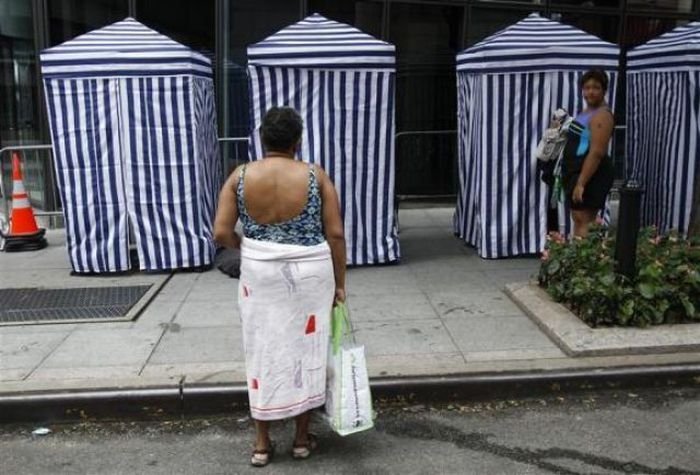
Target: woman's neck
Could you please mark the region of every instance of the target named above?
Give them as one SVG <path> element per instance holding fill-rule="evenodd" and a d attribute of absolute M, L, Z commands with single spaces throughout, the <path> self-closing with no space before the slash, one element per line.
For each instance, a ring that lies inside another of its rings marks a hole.
<path fill-rule="evenodd" d="M 598 109 L 606 105 L 604 101 L 595 105 L 587 104 L 586 103 L 586 108 L 583 110 L 585 111 L 589 111 Z"/>
<path fill-rule="evenodd" d="M 294 159 L 294 154 L 290 152 L 278 152 L 274 151 L 266 154 L 266 158 L 281 158 Z"/>

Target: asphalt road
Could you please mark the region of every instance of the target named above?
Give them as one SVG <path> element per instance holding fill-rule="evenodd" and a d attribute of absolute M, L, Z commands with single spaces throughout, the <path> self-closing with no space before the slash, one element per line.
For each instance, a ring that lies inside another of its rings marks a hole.
<path fill-rule="evenodd" d="M 39 426 L 0 426 L 0 472 L 5 474 L 190 474 L 277 473 L 364 473 L 567 474 L 700 474 L 700 388 L 678 390 L 617 391 L 525 400 L 505 400 L 486 403 L 454 403 L 436 406 L 395 402 L 379 403 L 376 430 L 344 438 L 331 434 L 322 421 L 315 422 L 322 446 L 312 459 L 303 462 L 293 461 L 289 455 L 292 426 L 283 422 L 273 426 L 273 435 L 279 449 L 273 463 L 263 470 L 248 467 L 253 430 L 249 418 L 243 413 L 214 417 L 183 420 L 92 422 L 46 426 L 52 433 L 43 436 L 31 435 Z"/>

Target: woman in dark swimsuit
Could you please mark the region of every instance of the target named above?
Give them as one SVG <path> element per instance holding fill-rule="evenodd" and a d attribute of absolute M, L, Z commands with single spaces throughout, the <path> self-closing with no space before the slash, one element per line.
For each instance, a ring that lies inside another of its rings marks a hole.
<path fill-rule="evenodd" d="M 605 73 L 599 70 L 590 70 L 583 75 L 580 83 L 586 107 L 575 119 L 569 128 L 568 139 L 563 155 L 562 170 L 562 180 L 566 196 L 567 205 L 571 210 L 574 223 L 574 235 L 583 237 L 587 235 L 589 225 L 594 222 L 598 212 L 603 208 L 614 179 L 614 171 L 612 160 L 606 152 L 614 129 L 614 118 L 605 100 L 608 83 L 608 79 Z"/>

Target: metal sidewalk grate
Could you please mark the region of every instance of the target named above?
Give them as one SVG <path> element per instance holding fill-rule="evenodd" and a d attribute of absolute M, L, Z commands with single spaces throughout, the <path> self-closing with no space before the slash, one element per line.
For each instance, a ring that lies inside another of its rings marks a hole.
<path fill-rule="evenodd" d="M 92 322 L 97 321 L 129 320 L 134 317 L 128 315 L 129 311 L 150 289 L 152 285 L 141 285 L 139 286 L 124 286 L 60 289 L 38 289 L 34 288 L 16 289 L 0 289 L 0 324 L 35 323 Z"/>

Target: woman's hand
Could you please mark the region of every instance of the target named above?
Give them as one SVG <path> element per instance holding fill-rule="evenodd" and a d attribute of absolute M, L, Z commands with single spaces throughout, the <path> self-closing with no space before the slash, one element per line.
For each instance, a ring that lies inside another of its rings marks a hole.
<path fill-rule="evenodd" d="M 577 183 L 573 191 L 572 196 L 572 201 L 576 203 L 582 203 L 583 201 L 583 196 L 585 188 L 583 184 Z"/>
<path fill-rule="evenodd" d="M 345 290 L 342 288 L 337 288 L 336 287 L 335 292 L 334 304 L 343 303 L 345 302 L 346 298 Z"/>

